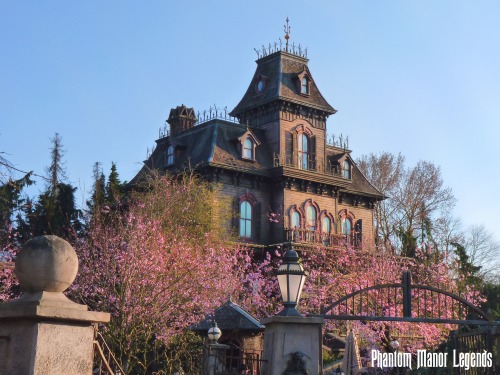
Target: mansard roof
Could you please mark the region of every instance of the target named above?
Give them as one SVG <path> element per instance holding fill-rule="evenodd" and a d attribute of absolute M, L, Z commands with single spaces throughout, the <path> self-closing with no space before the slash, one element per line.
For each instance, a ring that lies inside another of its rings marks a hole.
<path fill-rule="evenodd" d="M 272 168 L 272 156 L 265 141 L 264 131 L 259 129 L 251 129 L 252 136 L 259 141 L 254 161 L 243 160 L 238 145 L 240 137 L 249 132 L 248 126 L 219 119 L 214 119 L 186 130 L 158 139 L 156 147 L 150 157 L 145 161 L 145 165 L 131 183 L 135 183 L 141 175 L 155 169 L 161 171 L 165 169 L 165 152 L 169 145 L 173 145 L 176 149 L 174 164 L 172 172 L 181 171 L 187 168 L 208 165 L 256 174 L 266 175 L 268 169 Z"/>
<path fill-rule="evenodd" d="M 348 159 L 352 166 L 351 175 L 352 184 L 350 192 L 354 193 L 358 193 L 370 195 L 380 199 L 384 198 L 384 196 L 366 177 L 361 171 L 354 160 L 350 155 L 351 151 L 337 147 L 327 146 L 326 151 L 326 157 L 331 163 L 338 162 L 340 163 L 347 159 Z"/>
<path fill-rule="evenodd" d="M 232 116 L 238 117 L 245 112 L 268 103 L 279 100 L 294 103 L 325 112 L 327 114 L 334 114 L 336 111 L 324 98 L 318 88 L 308 68 L 308 59 L 298 55 L 282 51 L 278 51 L 262 58 L 256 61 L 257 67 L 253 78 L 245 94 L 241 100 L 231 113 Z M 309 81 L 309 91 L 307 95 L 301 94 L 299 77 L 306 76 Z M 262 81 L 263 88 L 260 92 L 257 88 L 259 81 Z"/>
<path fill-rule="evenodd" d="M 171 145 L 176 149 L 174 165 L 167 169 L 170 173 L 180 172 L 189 167 L 194 168 L 202 166 L 209 166 L 272 178 L 274 174 L 274 161 L 272 153 L 267 142 L 264 130 L 256 128 L 249 128 L 245 125 L 219 119 L 215 119 L 174 134 L 157 140 L 157 146 L 137 176 L 130 183 L 136 184 L 143 174 L 155 169 L 161 171 L 166 170 L 166 150 Z M 352 173 L 350 182 L 341 185 L 346 192 L 370 196 L 381 200 L 383 196 L 368 180 L 361 172 L 350 155 L 350 151 L 338 147 L 326 146 L 326 156 L 332 164 L 344 160 L 347 156 L 352 164 Z M 260 142 L 257 146 L 254 161 L 246 160 L 241 157 L 240 138 L 245 134 L 250 134 Z M 328 175 L 323 175 L 301 170 L 299 171 L 307 174 L 309 178 L 321 178 L 323 182 L 325 178 L 329 179 Z"/>

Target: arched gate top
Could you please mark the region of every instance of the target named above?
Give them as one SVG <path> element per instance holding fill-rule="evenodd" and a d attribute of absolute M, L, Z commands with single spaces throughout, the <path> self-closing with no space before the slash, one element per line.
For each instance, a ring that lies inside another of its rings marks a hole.
<path fill-rule="evenodd" d="M 351 293 L 339 299 L 330 305 L 322 308 L 320 316 L 326 319 L 391 321 L 437 323 L 487 325 L 500 325 L 500 322 L 493 321 L 491 317 L 479 308 L 460 296 L 438 288 L 416 284 L 412 284 L 410 271 L 404 271 L 401 284 L 385 284 L 368 287 Z"/>

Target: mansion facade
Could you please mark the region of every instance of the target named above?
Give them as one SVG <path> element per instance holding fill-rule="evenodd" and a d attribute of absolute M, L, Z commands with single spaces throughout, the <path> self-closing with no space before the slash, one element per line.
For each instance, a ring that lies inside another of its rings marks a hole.
<path fill-rule="evenodd" d="M 208 112 L 198 113 L 183 105 L 172 109 L 168 118 L 169 130 L 161 132 L 155 148 L 146 161 L 140 174 L 152 169 L 174 174 L 183 170 L 190 164 L 205 178 L 220 185 L 222 194 L 231 198 L 234 203 L 235 216 L 232 224 L 243 242 L 264 247 L 270 247 L 293 241 L 295 248 L 308 247 L 316 244 L 334 247 L 347 243 L 359 248 L 374 242 L 373 213 L 375 203 L 385 197 L 366 178 L 356 165 L 346 142 L 333 143 L 327 139 L 326 120 L 337 112 L 323 97 L 308 67 L 308 60 L 301 50 L 290 49 L 264 49 L 260 52 L 255 73 L 242 99 L 230 113 L 216 108 Z"/>

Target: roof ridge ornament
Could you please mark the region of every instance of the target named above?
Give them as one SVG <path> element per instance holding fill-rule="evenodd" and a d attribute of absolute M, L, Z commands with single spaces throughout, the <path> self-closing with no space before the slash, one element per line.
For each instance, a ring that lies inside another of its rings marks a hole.
<path fill-rule="evenodd" d="M 284 28 L 286 44 L 285 51 L 288 52 L 288 41 L 290 37 L 291 28 L 289 25 L 289 19 L 287 15 L 286 21 L 286 25 L 284 25 Z"/>
<path fill-rule="evenodd" d="M 302 49 L 302 46 L 299 44 L 297 48 L 293 42 L 291 46 L 289 46 L 289 42 L 291 30 L 289 23 L 289 19 L 287 16 L 286 20 L 286 24 L 284 25 L 285 39 L 285 46 L 283 49 L 283 41 L 279 37 L 279 48 L 277 43 L 269 43 L 267 47 L 263 44 L 260 49 L 254 48 L 254 50 L 257 54 L 257 58 L 260 59 L 268 56 L 277 52 L 284 52 L 292 54 L 307 59 L 307 48 Z"/>

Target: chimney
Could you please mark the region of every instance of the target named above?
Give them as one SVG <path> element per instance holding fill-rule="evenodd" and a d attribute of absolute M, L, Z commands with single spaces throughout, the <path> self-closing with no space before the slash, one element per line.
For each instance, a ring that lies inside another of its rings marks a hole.
<path fill-rule="evenodd" d="M 172 135 L 187 129 L 193 128 L 198 119 L 196 118 L 195 113 L 193 108 L 188 108 L 182 104 L 183 105 L 171 109 L 169 116 L 167 120 L 170 126 L 170 134 Z"/>

